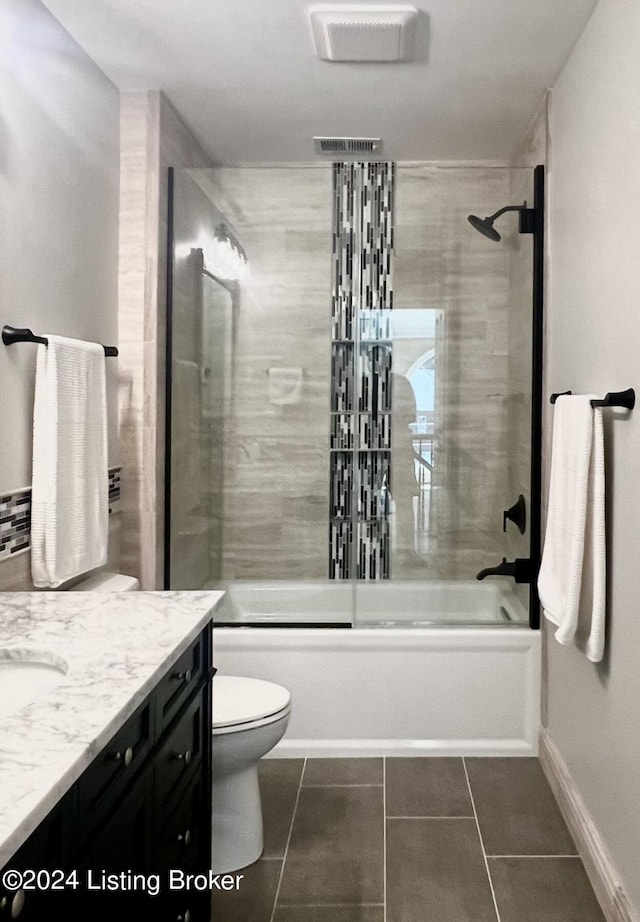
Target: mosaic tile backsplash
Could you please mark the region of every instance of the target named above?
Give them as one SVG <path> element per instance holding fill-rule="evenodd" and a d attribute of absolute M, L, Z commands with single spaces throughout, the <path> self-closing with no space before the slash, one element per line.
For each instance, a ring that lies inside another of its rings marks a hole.
<path fill-rule="evenodd" d="M 27 489 L 0 496 L 0 560 L 9 557 L 14 554 L 29 547 L 30 543 L 31 513 L 31 490 Z"/>
<path fill-rule="evenodd" d="M 0 496 L 0 561 L 7 559 L 21 551 L 29 549 L 30 545 L 31 513 L 31 489 L 27 488 Z M 121 466 L 109 469 L 108 495 L 109 503 L 109 515 L 118 511 L 120 498 L 120 484 Z"/>
<path fill-rule="evenodd" d="M 392 353 L 389 332 L 389 312 L 393 306 L 392 269 L 393 237 L 393 207 L 395 164 L 385 162 L 333 164 L 333 251 L 331 384 L 329 578 L 336 579 L 384 579 L 390 576 L 389 508 L 388 500 L 391 472 Z"/>

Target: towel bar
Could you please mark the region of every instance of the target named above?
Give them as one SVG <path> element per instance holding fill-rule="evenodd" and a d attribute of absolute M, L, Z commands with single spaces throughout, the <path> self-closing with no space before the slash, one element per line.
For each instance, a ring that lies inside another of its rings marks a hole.
<path fill-rule="evenodd" d="M 618 392 L 608 392 L 604 398 L 591 400 L 591 407 L 622 407 L 630 410 L 634 408 L 635 404 L 635 390 L 631 388 Z M 551 404 L 555 404 L 558 397 L 572 394 L 571 390 L 552 394 L 550 398 Z"/>
<path fill-rule="evenodd" d="M 7 346 L 22 342 L 38 343 L 48 345 L 48 340 L 44 337 L 36 336 L 29 328 L 15 328 L 9 325 L 5 325 L 2 329 L 2 341 Z M 103 346 L 106 357 L 114 357 L 118 356 L 118 348 L 110 346 Z"/>

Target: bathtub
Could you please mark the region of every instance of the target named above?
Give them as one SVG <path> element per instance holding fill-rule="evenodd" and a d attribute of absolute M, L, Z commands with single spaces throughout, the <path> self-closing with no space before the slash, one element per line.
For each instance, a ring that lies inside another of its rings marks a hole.
<path fill-rule="evenodd" d="M 540 632 L 528 629 L 525 612 L 511 586 L 497 582 L 368 583 L 312 583 L 238 583 L 228 589 L 224 603 L 217 611 L 213 634 L 214 664 L 221 672 L 267 679 L 284 685 L 291 691 L 293 707 L 287 734 L 270 755 L 278 757 L 409 755 L 537 755 L 540 685 Z"/>
<path fill-rule="evenodd" d="M 215 585 L 210 588 L 224 588 L 226 592 L 224 603 L 216 612 L 216 621 L 231 625 L 269 625 L 386 627 L 393 626 L 422 627 L 436 625 L 474 626 L 526 624 L 527 614 L 512 587 L 501 582 L 472 581 L 392 582 L 319 582 L 298 583 L 283 581 L 259 582 L 238 582 L 228 586 Z"/>

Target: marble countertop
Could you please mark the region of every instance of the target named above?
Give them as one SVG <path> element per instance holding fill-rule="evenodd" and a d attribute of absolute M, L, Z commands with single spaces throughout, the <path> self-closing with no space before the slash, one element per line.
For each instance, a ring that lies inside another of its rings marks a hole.
<path fill-rule="evenodd" d="M 64 592 L 0 593 L 0 648 L 48 653 L 68 664 L 68 671 L 58 686 L 14 714 L 0 717 L 0 868 L 8 861 L 144 699 L 207 623 L 224 593 L 215 591 L 110 593 Z"/>

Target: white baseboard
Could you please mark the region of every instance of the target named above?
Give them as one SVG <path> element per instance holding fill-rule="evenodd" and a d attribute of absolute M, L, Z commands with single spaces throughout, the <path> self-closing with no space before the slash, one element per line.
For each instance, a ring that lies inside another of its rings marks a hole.
<path fill-rule="evenodd" d="M 525 740 L 502 739 L 440 740 L 412 739 L 289 739 L 285 738 L 266 756 L 276 758 L 307 758 L 322 757 L 333 758 L 356 757 L 378 757 L 382 756 L 395 757 L 420 756 L 459 757 L 488 756 L 533 756 L 537 754 L 533 747 Z"/>
<path fill-rule="evenodd" d="M 590 815 L 577 789 L 566 764 L 545 728 L 541 727 L 539 753 L 540 762 L 574 840 L 599 903 L 608 922 L 638 922 L 619 881 L 617 873 Z"/>

